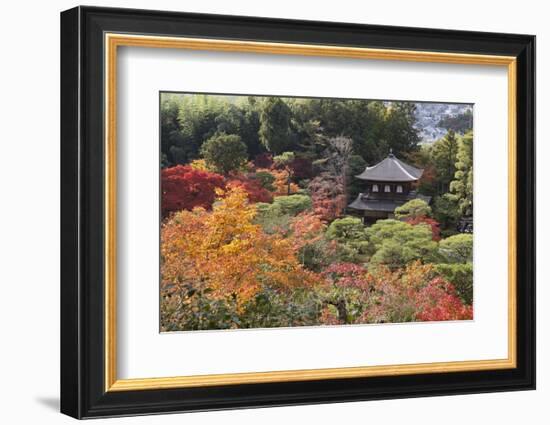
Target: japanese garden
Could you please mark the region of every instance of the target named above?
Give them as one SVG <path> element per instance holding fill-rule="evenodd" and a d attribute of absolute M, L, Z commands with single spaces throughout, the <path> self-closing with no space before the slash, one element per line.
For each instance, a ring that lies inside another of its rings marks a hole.
<path fill-rule="evenodd" d="M 161 238 L 160 328 L 162 332 L 200 330 L 472 320 L 473 313 L 473 105 L 351 99 L 306 98 L 160 93 Z"/>

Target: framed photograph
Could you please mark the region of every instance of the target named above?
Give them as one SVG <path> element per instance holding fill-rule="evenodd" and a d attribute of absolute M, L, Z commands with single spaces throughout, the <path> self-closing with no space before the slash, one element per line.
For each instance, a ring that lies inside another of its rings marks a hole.
<path fill-rule="evenodd" d="M 535 243 L 534 36 L 86 7 L 78 7 L 61 13 L 61 190 L 62 194 L 61 365 L 61 412 L 79 418 L 535 389 Z"/>

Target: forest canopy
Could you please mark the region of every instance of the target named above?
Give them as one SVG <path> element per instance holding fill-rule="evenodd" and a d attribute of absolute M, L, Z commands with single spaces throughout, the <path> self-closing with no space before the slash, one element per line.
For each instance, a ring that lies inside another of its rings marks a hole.
<path fill-rule="evenodd" d="M 353 140 L 353 152 L 368 163 L 375 163 L 385 157 L 391 148 L 398 157 L 418 149 L 420 141 L 415 125 L 415 104 L 406 102 L 395 103 L 379 101 L 336 99 L 316 99 L 265 97 L 186 95 L 164 93 L 161 99 L 161 148 L 164 166 L 185 164 L 201 157 L 202 145 L 216 135 L 237 135 L 247 148 L 248 160 L 262 153 L 280 154 L 286 151 L 296 152 L 304 156 L 315 157 L 323 150 L 325 138 L 344 136 Z"/>

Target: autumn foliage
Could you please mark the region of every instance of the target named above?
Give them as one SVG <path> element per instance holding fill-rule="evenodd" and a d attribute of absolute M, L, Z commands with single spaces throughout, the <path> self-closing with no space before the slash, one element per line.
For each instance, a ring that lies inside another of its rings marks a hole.
<path fill-rule="evenodd" d="M 219 197 L 211 212 L 196 207 L 193 211 L 179 211 L 162 226 L 162 284 L 165 291 L 177 293 L 183 287 L 203 291 L 207 289 L 213 298 L 234 299 L 238 311 L 261 290 L 266 287 L 282 291 L 313 285 L 312 274 L 302 268 L 294 256 L 292 242 L 275 235 L 264 234 L 259 225 L 252 223 L 256 213 L 256 207 L 248 202 L 246 191 L 237 186 L 226 193 L 220 190 L 217 193 Z"/>
<path fill-rule="evenodd" d="M 264 188 L 259 180 L 248 176 L 242 175 L 238 175 L 232 176 L 228 179 L 227 184 L 227 188 L 235 188 L 239 187 L 247 193 L 248 199 L 250 202 L 255 203 L 260 202 L 269 203 L 273 201 L 273 193 Z"/>
<path fill-rule="evenodd" d="M 310 183 L 308 187 L 311 193 L 313 204 L 313 211 L 325 221 L 331 221 L 341 216 L 346 206 L 344 191 L 341 182 L 332 176 L 326 175 L 322 175 L 314 178 Z"/>
<path fill-rule="evenodd" d="M 373 287 L 372 307 L 364 312 L 363 320 L 370 322 L 390 323 L 420 320 L 464 320 L 473 318 L 473 311 L 471 306 L 463 305 L 452 284 L 437 276 L 431 264 L 421 264 L 418 260 L 408 265 L 403 269 L 392 271 L 387 268 L 380 268 L 373 274 L 368 277 Z"/>
<path fill-rule="evenodd" d="M 215 190 L 218 189 L 241 187 L 247 194 L 250 202 L 272 202 L 274 194 L 262 187 L 260 181 L 244 174 L 233 174 L 226 177 L 207 170 L 205 163 L 200 159 L 187 166 L 180 165 L 162 170 L 161 182 L 162 192 L 162 214 L 164 218 L 171 213 L 182 210 L 191 210 L 196 207 L 201 207 L 205 209 L 210 209 L 215 198 Z"/>
<path fill-rule="evenodd" d="M 422 215 L 396 220 L 382 220 L 367 229 L 357 218 L 343 217 L 345 198 L 340 181 L 327 174 L 320 174 L 309 182 L 308 194 L 293 194 L 301 188 L 289 179 L 288 169 L 247 167 L 247 171 L 233 172 L 223 176 L 210 171 L 204 161 L 198 159 L 189 165 L 166 168 L 162 171 L 162 212 L 164 219 L 161 230 L 161 328 L 167 330 L 374 323 L 389 323 L 415 321 L 467 320 L 473 317 L 472 306 L 463 302 L 469 284 L 457 270 L 469 257 L 465 254 L 470 242 L 448 238 L 442 241 L 438 221 Z M 439 246 L 444 257 L 460 263 L 437 268 L 423 260 L 436 256 L 428 252 Z M 459 282 L 460 295 L 442 273 Z M 394 264 L 411 256 L 421 260 Z M 431 231 L 415 232 L 417 226 L 428 227 Z"/>
<path fill-rule="evenodd" d="M 273 184 L 275 191 L 275 196 L 281 196 L 293 194 L 299 191 L 299 186 L 291 181 L 289 181 L 288 173 L 284 170 L 271 169 L 267 171 L 274 176 L 275 180 Z"/>
<path fill-rule="evenodd" d="M 217 174 L 189 166 L 177 165 L 177 166 L 163 169 L 161 175 L 162 205 L 162 214 L 164 218 L 171 213 L 182 210 L 191 210 L 196 207 L 200 207 L 206 209 L 210 209 L 215 198 L 215 189 L 224 187 L 224 178 Z"/>
<path fill-rule="evenodd" d="M 210 155 L 162 170 L 161 179 L 162 206 L 161 247 L 161 327 L 163 331 L 356 324 L 425 321 L 471 320 L 473 316 L 472 236 L 456 235 L 442 239 L 440 223 L 432 218 L 431 207 L 424 201 L 414 200 L 395 210 L 395 219 L 381 219 L 367 225 L 362 218 L 347 215 L 349 183 L 337 167 L 328 167 L 288 152 L 275 156 L 269 153 L 241 157 L 236 166 L 221 167 L 224 156 L 213 166 L 219 152 L 212 147 Z M 426 172 L 424 184 L 431 184 L 430 173 Z"/>
<path fill-rule="evenodd" d="M 310 179 L 314 175 L 312 162 L 306 158 L 296 157 L 289 165 L 292 171 L 294 178 L 299 180 L 304 179 Z"/>
<path fill-rule="evenodd" d="M 471 320 L 473 317 L 473 310 L 471 305 L 464 305 L 458 296 L 452 284 L 439 277 L 432 279 L 426 286 L 421 289 L 417 295 L 417 310 L 416 319 L 423 321 Z"/>
<path fill-rule="evenodd" d="M 413 217 L 405 219 L 405 222 L 412 225 L 425 224 L 429 226 L 432 232 L 432 241 L 438 241 L 441 239 L 440 224 L 439 222 L 432 218 L 424 216 L 418 217 Z"/>

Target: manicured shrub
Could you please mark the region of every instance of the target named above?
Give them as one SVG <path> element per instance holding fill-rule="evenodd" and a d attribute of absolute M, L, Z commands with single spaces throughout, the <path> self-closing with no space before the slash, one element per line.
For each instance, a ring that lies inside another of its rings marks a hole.
<path fill-rule="evenodd" d="M 345 262 L 360 263 L 366 261 L 369 245 L 365 227 L 359 218 L 347 216 L 333 221 L 329 226 L 326 233 L 327 239 L 338 242 L 338 256 L 339 260 Z"/>
<path fill-rule="evenodd" d="M 366 229 L 360 218 L 348 216 L 333 221 L 328 228 L 326 234 L 329 239 L 334 239 L 340 242 L 357 241 L 366 241 Z"/>
<path fill-rule="evenodd" d="M 305 195 L 293 194 L 295 195 L 283 196 L 279 196 L 275 197 L 272 206 L 272 208 L 282 215 L 296 215 L 312 207 L 312 202 L 309 196 Z"/>
<path fill-rule="evenodd" d="M 442 262 L 449 263 L 461 263 L 472 262 L 473 258 L 473 234 L 457 234 L 441 240 L 439 243 L 439 252 L 442 257 Z"/>
<path fill-rule="evenodd" d="M 417 198 L 409 201 L 395 209 L 395 217 L 399 219 L 405 219 L 423 217 L 427 217 L 431 216 L 432 212 L 431 208 L 426 201 Z"/>
<path fill-rule="evenodd" d="M 379 220 L 373 225 L 367 229 L 367 237 L 369 241 L 369 252 L 372 256 L 370 261 L 373 265 L 384 264 L 394 270 L 404 266 L 413 261 L 419 260 L 426 264 L 437 260 L 438 248 L 437 243 L 432 240 L 432 233 L 431 229 L 428 225 L 420 224 L 414 226 L 398 220 L 389 219 L 387 220 Z"/>

